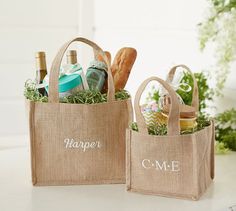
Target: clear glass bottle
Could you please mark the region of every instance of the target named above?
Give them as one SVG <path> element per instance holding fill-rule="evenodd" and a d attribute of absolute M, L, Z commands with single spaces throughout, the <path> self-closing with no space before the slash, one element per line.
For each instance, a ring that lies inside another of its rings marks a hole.
<path fill-rule="evenodd" d="M 88 90 L 89 88 L 85 75 L 81 66 L 77 61 L 77 51 L 75 50 L 69 50 L 67 53 L 66 58 L 67 56 L 67 64 L 63 66 L 64 71 L 67 72 L 71 73 L 76 72 L 80 75 L 82 82 L 81 86 L 81 90 Z M 78 72 L 79 70 L 79 73 Z"/>

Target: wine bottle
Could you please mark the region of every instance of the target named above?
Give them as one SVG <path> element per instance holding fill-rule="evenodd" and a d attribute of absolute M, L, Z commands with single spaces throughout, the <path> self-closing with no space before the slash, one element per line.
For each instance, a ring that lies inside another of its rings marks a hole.
<path fill-rule="evenodd" d="M 39 88 L 38 89 L 39 93 L 43 95 L 47 95 L 46 91 L 44 87 L 40 87 L 40 84 L 43 84 L 43 80 L 47 74 L 46 59 L 46 57 L 45 52 L 43 52 L 39 51 L 41 52 L 36 52 L 35 56 L 36 62 L 36 84 Z"/>

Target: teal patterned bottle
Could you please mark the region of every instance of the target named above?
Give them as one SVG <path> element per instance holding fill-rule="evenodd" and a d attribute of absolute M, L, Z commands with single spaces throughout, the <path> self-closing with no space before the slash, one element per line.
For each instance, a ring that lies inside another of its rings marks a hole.
<path fill-rule="evenodd" d="M 105 63 L 100 61 L 95 60 L 91 62 L 88 69 L 87 68 L 86 77 L 88 84 L 90 90 L 97 90 L 101 91 L 104 85 L 107 75 L 107 67 Z"/>

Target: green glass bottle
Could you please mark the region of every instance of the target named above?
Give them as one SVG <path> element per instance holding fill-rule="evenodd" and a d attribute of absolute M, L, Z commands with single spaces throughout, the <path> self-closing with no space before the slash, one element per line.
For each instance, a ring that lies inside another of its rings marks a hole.
<path fill-rule="evenodd" d="M 105 63 L 100 61 L 95 60 L 91 62 L 88 69 L 87 68 L 86 77 L 88 84 L 90 90 L 97 90 L 101 91 L 104 85 L 105 81 L 107 77 L 107 67 Z"/>

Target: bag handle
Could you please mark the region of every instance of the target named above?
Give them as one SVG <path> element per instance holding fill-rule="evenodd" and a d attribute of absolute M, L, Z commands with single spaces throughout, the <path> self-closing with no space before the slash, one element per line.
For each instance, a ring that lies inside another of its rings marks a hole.
<path fill-rule="evenodd" d="M 157 77 L 150 77 L 143 82 L 138 89 L 138 90 L 135 96 L 134 102 L 134 106 L 137 124 L 138 126 L 139 132 L 146 134 L 148 134 L 147 126 L 145 122 L 145 120 L 141 112 L 141 109 L 139 105 L 140 99 L 143 92 L 146 87 L 150 81 L 156 81 L 158 82 L 166 89 L 170 96 L 171 100 L 171 106 L 169 115 L 168 119 L 167 130 L 167 134 L 171 136 L 172 135 L 179 135 L 180 133 L 180 117 L 179 104 L 177 96 L 175 92 L 171 86 L 165 81 Z"/>
<path fill-rule="evenodd" d="M 178 67 L 181 67 L 188 71 L 193 79 L 193 87 L 192 100 L 192 104 L 191 102 L 192 107 L 194 107 L 196 112 L 200 111 L 199 110 L 199 98 L 198 87 L 196 79 L 193 73 L 186 65 L 180 64 L 181 65 L 177 65 L 173 67 L 172 67 L 167 76 L 167 77 L 166 81 L 168 82 L 172 82 L 174 78 L 175 73 Z"/>
<path fill-rule="evenodd" d="M 94 56 L 96 59 L 98 55 L 101 55 L 105 62 L 108 68 L 107 72 L 108 74 L 108 97 L 108 102 L 110 102 L 114 101 L 115 97 L 115 90 L 114 86 L 113 79 L 111 72 L 110 64 L 104 52 L 98 45 L 91 41 L 85 38 L 79 37 L 77 37 L 67 42 L 61 47 L 53 61 L 50 71 L 49 82 L 49 102 L 52 103 L 59 103 L 59 99 L 58 82 L 60 68 L 62 59 L 66 51 L 71 43 L 78 41 L 86 44 L 92 47 L 94 52 Z"/>

